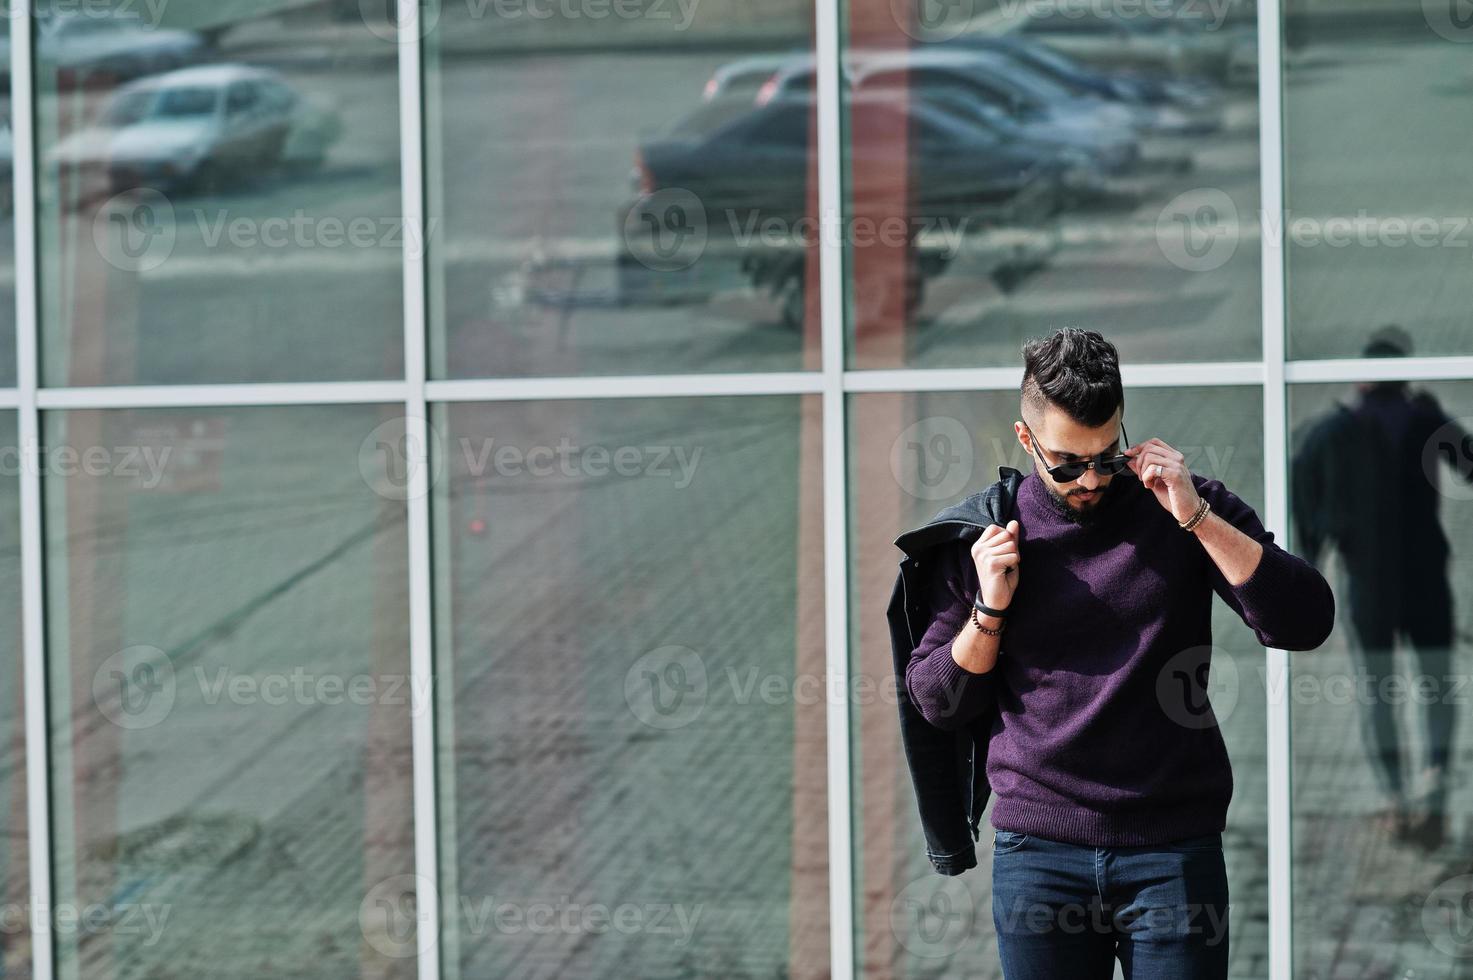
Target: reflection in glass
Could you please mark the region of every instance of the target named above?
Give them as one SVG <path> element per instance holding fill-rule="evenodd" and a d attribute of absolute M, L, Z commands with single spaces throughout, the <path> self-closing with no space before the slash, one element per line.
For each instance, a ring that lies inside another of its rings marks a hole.
<path fill-rule="evenodd" d="M 0 901 L 9 912 L 0 949 L 0 974 L 7 978 L 28 978 L 31 974 L 29 920 L 18 911 L 29 907 L 29 869 L 22 656 L 19 486 L 20 458 L 16 448 L 16 413 L 0 412 L 0 500 L 0 606 L 9 625 L 0 631 L 0 659 L 10 680 L 8 693 L 0 705 L 0 808 L 5 828 L 0 840 Z"/>
<path fill-rule="evenodd" d="M 1473 355 L 1467 311 L 1473 307 L 1473 278 L 1467 274 L 1473 231 L 1473 192 L 1464 176 L 1472 141 L 1462 115 L 1471 90 L 1466 67 L 1473 27 L 1465 7 L 1455 0 L 1427 0 L 1423 3 L 1319 6 L 1311 4 L 1286 4 L 1283 74 L 1288 356 L 1307 359 L 1357 357 L 1365 335 L 1386 321 L 1398 321 L 1415 338 L 1418 355 Z"/>
<path fill-rule="evenodd" d="M 869 689 L 891 692 L 857 704 L 852 712 L 856 866 L 856 948 L 861 951 L 860 977 L 898 976 L 1000 978 L 991 903 L 991 854 L 985 818 L 977 868 L 957 877 L 940 877 L 927 859 L 913 788 L 897 735 L 894 671 L 884 613 L 896 575 L 894 536 L 996 481 L 1001 464 L 1026 472 L 1037 465 L 1018 442 L 1011 426 L 1020 419 L 1017 391 L 851 395 L 849 402 L 853 670 Z M 1233 906 L 1231 965 L 1233 976 L 1267 975 L 1266 744 L 1262 645 L 1225 603 L 1213 599 L 1212 708 L 1221 725 L 1234 771 L 1234 792 L 1223 837 Z M 1261 514 L 1263 510 L 1261 391 L 1245 388 L 1128 389 L 1124 418 L 1135 445 L 1156 436 L 1183 453 L 1193 474 L 1220 480 Z"/>
<path fill-rule="evenodd" d="M 39 0 L 35 35 L 43 384 L 72 385 L 376 379 L 402 375 L 401 261 L 404 239 L 422 240 L 400 217 L 396 46 L 384 24 L 359 11 L 357 5 L 123 4 L 113 6 Z"/>
<path fill-rule="evenodd" d="M 1459 815 L 1469 810 L 1458 746 L 1466 741 L 1469 584 L 1473 578 L 1473 394 L 1466 383 L 1389 381 L 1339 385 L 1298 385 L 1291 388 L 1293 530 L 1304 554 L 1322 566 L 1337 595 L 1337 633 L 1311 658 L 1291 657 L 1292 681 L 1296 957 L 1306 976 L 1331 976 L 1348 966 L 1385 973 L 1456 976 L 1470 949 L 1462 924 L 1473 882 L 1462 874 L 1472 853 Z M 1417 353 L 1407 330 L 1389 324 L 1361 338 L 1364 357 L 1397 357 Z"/>
<path fill-rule="evenodd" d="M 742 3 L 657 3 L 469 4 L 443 0 L 428 13 L 426 84 L 431 221 L 438 222 L 440 249 L 431 248 L 430 371 L 436 377 L 518 376 L 817 369 L 816 126 L 813 112 L 777 105 L 776 89 L 794 64 L 812 63 L 812 0 L 785 0 L 756 9 Z"/>
<path fill-rule="evenodd" d="M 100 909 L 90 924 L 56 931 L 58 976 L 67 980 L 203 976 L 255 980 L 307 963 L 314 978 L 411 978 L 416 975 L 404 485 L 393 452 L 403 437 L 402 406 L 335 406 L 63 411 L 43 413 L 46 589 L 53 806 L 54 890 L 58 907 Z"/>
<path fill-rule="evenodd" d="M 1259 351 L 1259 293 L 1256 62 L 1244 54 L 1257 43 L 1252 2 L 1205 5 L 1186 0 L 1112 13 L 1097 5 L 1015 5 L 981 13 L 977 5 L 868 0 L 851 4 L 841 87 L 847 99 L 846 238 L 850 268 L 851 366 L 862 368 L 988 366 L 1017 363 L 1023 340 L 1076 317 L 1110 335 L 1131 360 L 1255 359 Z"/>
<path fill-rule="evenodd" d="M 733 398 L 461 403 L 437 406 L 433 505 L 443 918 L 442 961 L 446 977 L 828 977 L 829 945 L 820 422 L 818 398 L 747 396 Z"/>

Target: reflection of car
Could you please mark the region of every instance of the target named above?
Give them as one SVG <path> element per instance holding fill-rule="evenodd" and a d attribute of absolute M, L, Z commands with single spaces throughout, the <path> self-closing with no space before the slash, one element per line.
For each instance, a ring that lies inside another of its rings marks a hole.
<path fill-rule="evenodd" d="M 963 49 L 984 50 L 1002 54 L 1063 85 L 1077 96 L 1090 96 L 1125 106 L 1131 111 L 1134 124 L 1144 132 L 1158 135 L 1191 136 L 1209 134 L 1220 130 L 1223 124 L 1223 109 L 1220 91 L 1205 83 L 1120 72 L 1108 72 L 1079 62 L 1043 44 L 1017 34 L 1000 37 L 989 35 L 965 35 L 939 44 Z"/>
<path fill-rule="evenodd" d="M 924 51 L 873 53 L 855 57 L 848 68 L 852 86 L 858 92 L 890 90 L 908 92 L 925 99 L 943 95 L 967 99 L 996 117 L 1009 121 L 1017 133 L 1036 143 L 1070 146 L 1088 154 L 1095 163 L 1114 175 L 1129 173 L 1139 161 L 1139 144 L 1130 110 L 1094 97 L 1077 97 L 1062 85 L 1036 73 L 1002 55 L 981 51 L 928 50 Z"/>
<path fill-rule="evenodd" d="M 195 187 L 210 188 L 221 182 L 279 166 L 306 171 L 321 165 L 331 145 L 341 136 L 341 122 L 332 108 L 299 94 L 274 71 L 241 66 L 220 65 L 189 68 L 136 81 L 120 88 L 105 104 L 96 123 L 59 141 L 45 160 L 54 176 L 78 176 L 83 197 L 89 195 L 92 180 L 100 181 L 107 192 L 145 185 L 161 190 Z"/>
<path fill-rule="evenodd" d="M 122 81 L 184 67 L 202 61 L 210 52 L 210 45 L 195 32 L 150 27 L 140 19 L 114 15 L 106 17 L 80 14 L 55 14 L 37 19 L 35 49 L 38 68 L 49 72 L 68 71 L 89 76 L 102 76 L 111 81 Z M 7 43 L 0 44 L 0 67 L 8 85 L 9 65 L 8 18 L 0 18 Z"/>
<path fill-rule="evenodd" d="M 1196 17 L 1173 17 L 1144 13 L 1106 15 L 1091 7 L 1061 7 L 1023 19 L 1014 25 L 1016 32 L 1029 39 L 1039 41 L 1078 60 L 1103 67 L 1163 71 L 1176 75 L 1201 75 L 1221 79 L 1226 74 L 1229 55 L 1236 38 L 1233 33 L 1215 29 L 1208 23 Z"/>
<path fill-rule="evenodd" d="M 816 109 L 811 97 L 781 97 L 714 128 L 680 127 L 640 147 L 635 175 L 639 197 L 620 217 L 631 254 L 620 259 L 625 297 L 651 293 L 640 255 L 647 250 L 629 236 L 631 226 L 659 238 L 663 229 L 698 234 L 703 244 L 700 258 L 736 253 L 755 286 L 772 289 L 790 326 L 801 322 L 804 308 L 804 227 L 811 223 L 812 117 Z M 929 247 L 926 240 L 995 230 L 1040 228 L 1065 205 L 1078 160 L 1051 147 L 1007 140 L 988 126 L 966 123 L 927 102 L 898 102 L 885 93 L 855 93 L 848 103 L 865 122 L 850 134 L 847 150 L 850 174 L 848 198 L 856 212 L 893 215 L 903 224 L 904 240 L 911 244 L 912 269 L 904 284 L 907 306 L 918 305 L 924 278 L 942 272 L 956 251 Z M 1031 258 L 1030 245 L 1014 245 L 1004 261 Z M 661 288 L 673 279 L 668 275 L 655 278 Z M 906 147 L 903 160 L 896 160 L 899 145 Z"/>
<path fill-rule="evenodd" d="M 890 160 L 895 151 L 888 143 L 892 133 L 907 132 L 911 191 L 904 195 L 915 218 L 965 218 L 997 208 L 1036 185 L 1052 188 L 1072 162 L 1031 144 L 1010 144 L 983 127 L 965 125 L 929 104 L 915 103 L 903 109 L 895 103 L 860 98 L 866 118 L 878 121 L 882 113 L 895 116 L 888 126 L 868 125 L 850 136 L 848 155 L 855 182 L 850 188 L 851 199 L 859 203 L 871 195 L 888 202 L 896 188 L 865 183 L 862 175 L 893 174 L 893 168 L 859 166 L 866 155 Z M 669 187 L 685 188 L 702 201 L 709 221 L 739 221 L 749 213 L 794 220 L 807 214 L 813 104 L 809 99 L 783 98 L 752 110 L 709 133 L 682 139 L 662 139 L 642 145 L 638 160 L 639 191 L 647 194 Z"/>

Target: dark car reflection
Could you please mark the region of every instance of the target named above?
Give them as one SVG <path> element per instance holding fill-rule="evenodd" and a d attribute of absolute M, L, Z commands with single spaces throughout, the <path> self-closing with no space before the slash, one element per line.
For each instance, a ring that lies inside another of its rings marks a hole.
<path fill-rule="evenodd" d="M 1080 159 L 1049 143 L 1007 138 L 997 129 L 924 103 L 901 104 L 883 92 L 858 94 L 849 104 L 871 124 L 851 133 L 849 159 L 859 177 L 850 185 L 850 200 L 856 209 L 893 206 L 895 180 L 884 176 L 895 161 L 895 134 L 906 135 L 905 165 L 915 184 L 901 219 L 904 234 L 916 248 L 908 303 L 918 305 L 925 277 L 942 272 L 955 239 L 928 250 L 926 235 L 946 236 L 1036 224 L 1062 211 L 1079 179 Z M 785 323 L 799 325 L 803 308 L 803 222 L 809 211 L 810 135 L 814 104 L 805 94 L 781 93 L 766 104 L 712 125 L 710 110 L 696 113 L 687 124 L 640 148 L 636 175 L 641 200 L 651 200 L 663 190 L 680 190 L 700 214 L 653 215 L 652 233 L 660 234 L 662 220 L 702 228 L 707 250 L 734 243 L 745 250 L 744 264 L 756 284 L 770 288 L 782 300 Z M 782 240 L 775 243 L 769 231 L 780 228 Z"/>
<path fill-rule="evenodd" d="M 333 143 L 342 135 L 342 124 L 334 108 L 321 100 L 303 95 L 273 71 L 236 65 L 215 65 L 190 68 L 142 79 L 121 87 L 107 101 L 94 124 L 62 139 L 46 156 L 52 172 L 49 187 L 61 187 L 62 199 L 79 202 L 104 194 L 145 186 L 164 192 L 217 190 L 281 168 L 298 174 L 320 167 Z"/>

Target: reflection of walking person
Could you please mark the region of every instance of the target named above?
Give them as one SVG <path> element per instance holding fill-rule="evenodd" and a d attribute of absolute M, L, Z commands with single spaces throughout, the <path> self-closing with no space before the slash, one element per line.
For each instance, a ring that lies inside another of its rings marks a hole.
<path fill-rule="evenodd" d="M 1450 549 L 1438 515 L 1439 460 L 1447 463 L 1465 480 L 1473 481 L 1473 456 L 1467 452 L 1468 440 L 1429 392 L 1410 391 L 1404 380 L 1358 384 L 1356 399 L 1305 425 L 1293 463 L 1291 509 L 1303 556 L 1317 563 L 1324 547 L 1334 544 L 1341 558 L 1340 588 L 1350 650 L 1355 661 L 1362 738 L 1386 804 L 1376 818 L 1398 838 L 1415 841 L 1430 850 L 1440 847 L 1446 832 L 1446 800 L 1456 700 L 1448 696 L 1454 631 L 1453 602 L 1448 573 Z M 1400 699 L 1424 704 L 1425 764 L 1413 786 L 1404 773 L 1395 706 Z M 1374 333 L 1363 351 L 1368 358 L 1410 355 L 1410 336 L 1393 324 Z M 1415 651 L 1418 673 L 1406 679 L 1394 676 L 1394 646 L 1399 632 Z"/>

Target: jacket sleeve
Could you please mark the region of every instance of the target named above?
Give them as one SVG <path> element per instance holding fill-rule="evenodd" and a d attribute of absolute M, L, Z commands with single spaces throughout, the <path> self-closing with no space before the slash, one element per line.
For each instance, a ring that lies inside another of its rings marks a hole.
<path fill-rule="evenodd" d="M 968 579 L 975 579 L 975 570 L 969 577 L 954 552 L 949 563 L 933 568 L 931 574 L 924 577 L 929 589 L 926 602 L 933 618 L 909 659 L 905 675 L 906 689 L 912 701 L 930 724 L 943 730 L 958 730 L 986 710 L 994 699 L 995 672 L 976 674 L 963 669 L 952 657 L 951 646 L 970 618 L 973 588 Z M 966 549 L 960 549 L 960 555 L 970 555 Z"/>
<path fill-rule="evenodd" d="M 1278 546 L 1271 531 L 1266 530 L 1253 509 L 1218 480 L 1197 479 L 1198 493 L 1208 501 L 1213 511 L 1263 546 L 1261 561 L 1247 580 L 1231 586 L 1213 560 L 1203 552 L 1213 589 L 1255 633 L 1262 646 L 1292 651 L 1312 650 L 1323 644 L 1334 629 L 1335 603 L 1332 589 L 1321 573 L 1312 564 Z"/>

